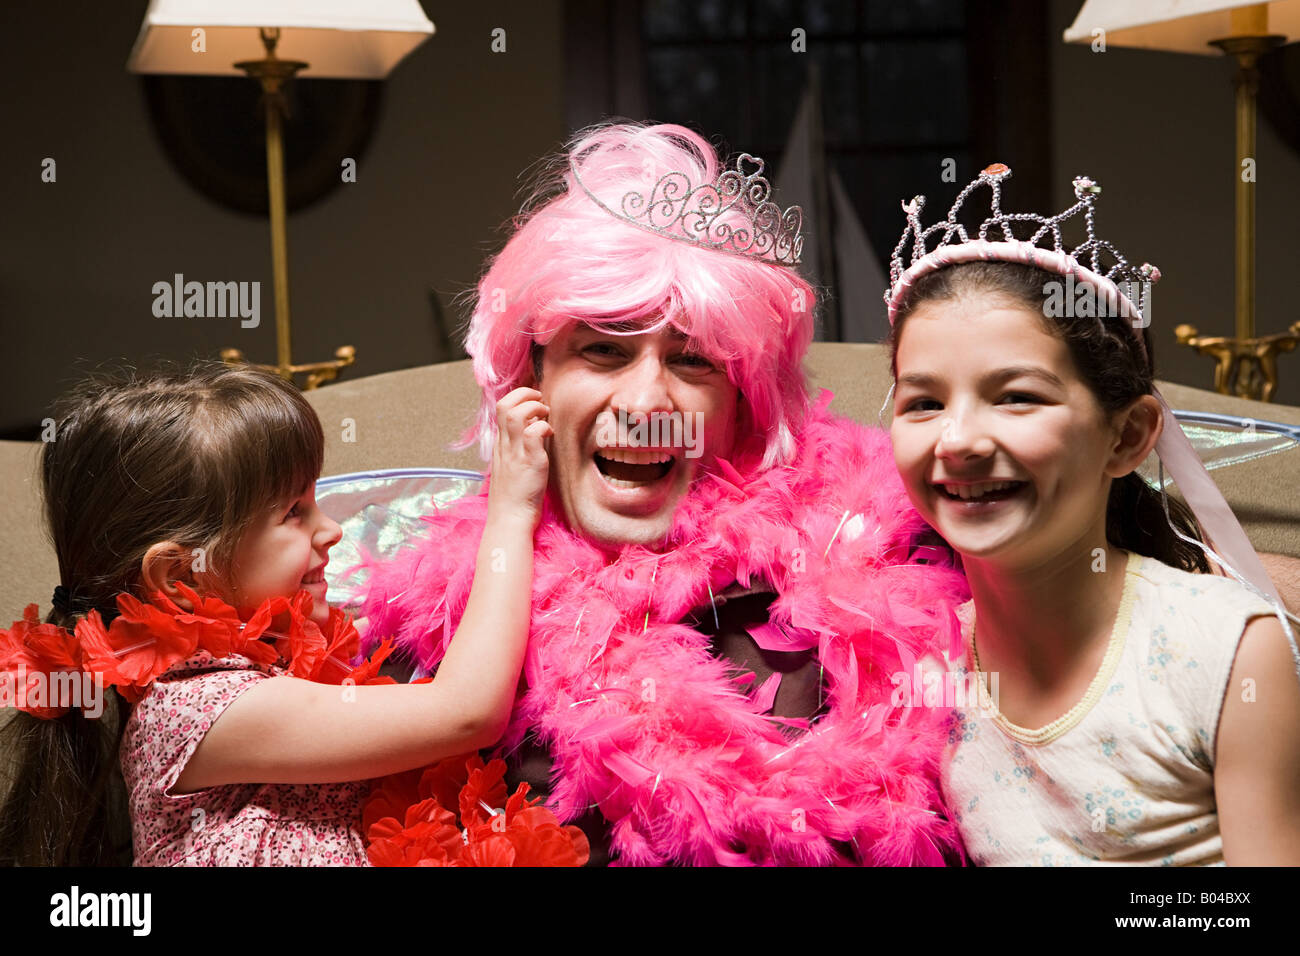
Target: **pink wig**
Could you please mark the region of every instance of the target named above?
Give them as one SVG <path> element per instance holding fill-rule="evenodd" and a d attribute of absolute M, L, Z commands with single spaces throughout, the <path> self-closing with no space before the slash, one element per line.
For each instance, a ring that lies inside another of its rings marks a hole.
<path fill-rule="evenodd" d="M 790 267 L 665 236 L 620 219 L 593 201 L 587 189 L 611 209 L 619 209 L 627 192 L 647 193 L 667 173 L 685 173 L 693 187 L 713 182 L 723 170 L 714 149 L 700 136 L 680 126 L 606 125 L 580 134 L 517 222 L 515 232 L 481 280 L 465 343 L 483 396 L 477 420 L 463 438 L 460 448 L 478 441 L 484 460 L 490 460 L 495 433 L 495 403 L 530 377 L 532 343 L 543 346 L 568 325 L 579 322 L 602 328 L 631 323 L 640 331 L 656 331 L 667 323 L 687 336 L 693 348 L 722 368 L 741 393 L 739 435 L 754 434 L 763 439 L 763 468 L 790 460 L 794 450 L 794 435 L 808 408 L 807 384 L 801 364 L 812 336 L 815 296 L 810 286 Z"/>

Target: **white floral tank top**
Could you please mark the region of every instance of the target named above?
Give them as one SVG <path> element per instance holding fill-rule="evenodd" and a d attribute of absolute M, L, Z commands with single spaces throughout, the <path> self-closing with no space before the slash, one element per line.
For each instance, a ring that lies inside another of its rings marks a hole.
<path fill-rule="evenodd" d="M 1216 733 L 1226 692 L 1242 692 L 1227 686 L 1241 632 L 1251 618 L 1272 613 L 1268 604 L 1231 579 L 1179 570 L 1130 552 L 1121 603 L 1105 658 L 1084 697 L 1067 713 L 1041 729 L 1017 727 L 997 711 L 982 679 L 976 682 L 972 642 L 973 602 L 961 608 L 966 653 L 951 669 L 956 687 L 970 686 L 974 693 L 956 699 L 943 773 L 944 796 L 975 865 L 1065 866 L 1114 864 L 1201 865 L 1223 863 L 1213 781 Z"/>

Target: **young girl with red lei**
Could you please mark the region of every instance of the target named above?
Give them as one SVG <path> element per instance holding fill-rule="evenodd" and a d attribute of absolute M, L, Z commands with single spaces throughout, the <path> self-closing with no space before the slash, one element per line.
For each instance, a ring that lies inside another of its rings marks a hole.
<path fill-rule="evenodd" d="M 0 816 L 0 860 L 20 865 L 109 864 L 127 861 L 131 843 L 114 823 L 127 802 L 137 865 L 365 865 L 368 861 L 361 819 L 370 779 L 443 760 L 414 785 L 474 797 L 464 827 L 488 824 L 476 862 L 494 863 L 511 854 L 494 836 L 570 843 L 518 795 L 495 794 L 492 768 L 451 758 L 496 741 L 505 726 L 519 677 L 527 632 L 533 537 L 547 474 L 548 410 L 531 389 L 518 389 L 500 401 L 489 520 L 479 546 L 469 607 L 437 678 L 419 687 L 376 677 L 381 656 L 354 669 L 359 641 L 351 622 L 327 604 L 323 571 L 341 528 L 316 506 L 315 485 L 323 459 L 323 432 L 315 413 L 293 386 L 253 368 L 205 367 L 193 372 L 86 384 L 67 400 L 42 462 L 46 511 L 62 579 L 45 623 L 31 604 L 24 619 L 0 636 L 0 691 L 20 710 L 6 726 L 13 771 Z M 379 824 L 377 863 L 402 863 L 403 852 L 389 845 L 404 828 L 383 816 L 386 792 L 403 783 L 397 776 L 371 799 L 365 824 Z M 444 806 L 425 805 L 421 812 L 446 846 L 415 854 L 453 862 L 462 848 L 448 838 Z M 77 683 L 113 688 L 107 710 L 56 697 Z"/>

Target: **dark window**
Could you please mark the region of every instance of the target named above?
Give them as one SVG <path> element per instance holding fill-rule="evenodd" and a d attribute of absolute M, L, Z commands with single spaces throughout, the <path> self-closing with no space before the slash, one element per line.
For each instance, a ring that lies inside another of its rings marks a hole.
<path fill-rule="evenodd" d="M 1049 151 L 1046 12 L 1042 0 L 653 0 L 605 6 L 590 0 L 567 0 L 570 125 L 579 126 L 611 115 L 691 126 L 732 152 L 746 151 L 763 157 L 776 174 L 813 64 L 820 78 L 826 160 L 837 172 L 884 268 L 904 226 L 899 201 L 921 192 L 928 196 L 927 221 L 944 213 L 959 190 L 990 162 L 1005 162 L 1016 171 L 1015 205 L 1025 209 L 1047 208 Z M 805 53 L 792 50 L 793 30 L 804 30 Z M 953 182 L 942 179 L 946 159 L 954 161 Z"/>
<path fill-rule="evenodd" d="M 963 183 L 971 178 L 965 11 L 963 0 L 828 2 L 821 0 L 643 0 L 643 22 L 646 53 L 646 100 L 650 118 L 683 123 L 722 140 L 729 148 L 754 152 L 778 166 L 813 62 L 820 70 L 826 157 L 838 171 L 878 254 L 886 259 L 903 227 L 898 205 L 903 192 L 933 191 L 944 157 L 954 158 Z M 792 30 L 805 30 L 806 53 L 792 51 Z M 925 183 L 917 180 L 921 170 L 927 171 Z"/>

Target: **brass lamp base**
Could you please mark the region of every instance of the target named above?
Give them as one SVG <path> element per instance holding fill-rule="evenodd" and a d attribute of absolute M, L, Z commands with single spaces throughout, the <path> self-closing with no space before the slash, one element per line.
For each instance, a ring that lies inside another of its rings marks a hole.
<path fill-rule="evenodd" d="M 1277 357 L 1279 353 L 1294 351 L 1300 343 L 1300 320 L 1290 326 L 1289 331 L 1261 337 L 1241 338 L 1222 336 L 1212 337 L 1200 336 L 1194 326 L 1183 324 L 1176 327 L 1175 334 L 1178 342 L 1214 358 L 1217 362 L 1214 374 L 1215 387 L 1218 393 L 1267 402 L 1271 402 L 1278 386 Z"/>
<path fill-rule="evenodd" d="M 1235 77 L 1235 140 L 1237 163 L 1235 170 L 1235 336 L 1200 336 L 1194 326 L 1183 324 L 1175 329 L 1176 340 L 1216 359 L 1215 386 L 1218 393 L 1269 402 L 1278 386 L 1277 354 L 1294 350 L 1300 340 L 1300 322 L 1293 324 L 1288 332 L 1256 337 L 1255 262 L 1255 177 L 1245 172 L 1256 156 L 1256 99 L 1259 83 L 1258 59 L 1267 52 L 1285 42 L 1285 36 L 1266 34 L 1267 10 L 1263 3 L 1233 11 L 1233 35 L 1210 43 L 1238 61 Z"/>
<path fill-rule="evenodd" d="M 335 349 L 335 359 L 321 362 L 290 365 L 287 370 L 275 365 L 256 365 L 297 383 L 297 376 L 301 375 L 306 376 L 301 386 L 304 391 L 312 390 L 325 383 L 335 380 L 344 368 L 355 362 L 356 349 L 349 345 Z M 222 361 L 229 365 L 247 364 L 247 359 L 239 349 L 225 348 L 220 353 Z"/>
<path fill-rule="evenodd" d="M 258 81 L 262 87 L 265 118 L 268 200 L 275 301 L 277 364 L 258 366 L 271 370 L 287 381 L 296 382 L 299 375 L 305 376 L 302 389 L 311 390 L 338 377 L 341 371 L 355 361 L 356 348 L 346 345 L 335 350 L 335 360 L 293 365 L 291 358 L 291 331 L 288 271 L 286 205 L 285 195 L 282 122 L 287 109 L 283 91 L 286 84 L 300 71 L 308 67 L 307 62 L 277 58 L 275 50 L 280 37 L 279 29 L 264 29 L 259 32 L 267 55 L 264 59 L 238 62 L 233 65 Z M 227 348 L 221 351 L 221 359 L 228 364 L 242 364 L 248 361 L 239 349 Z"/>

